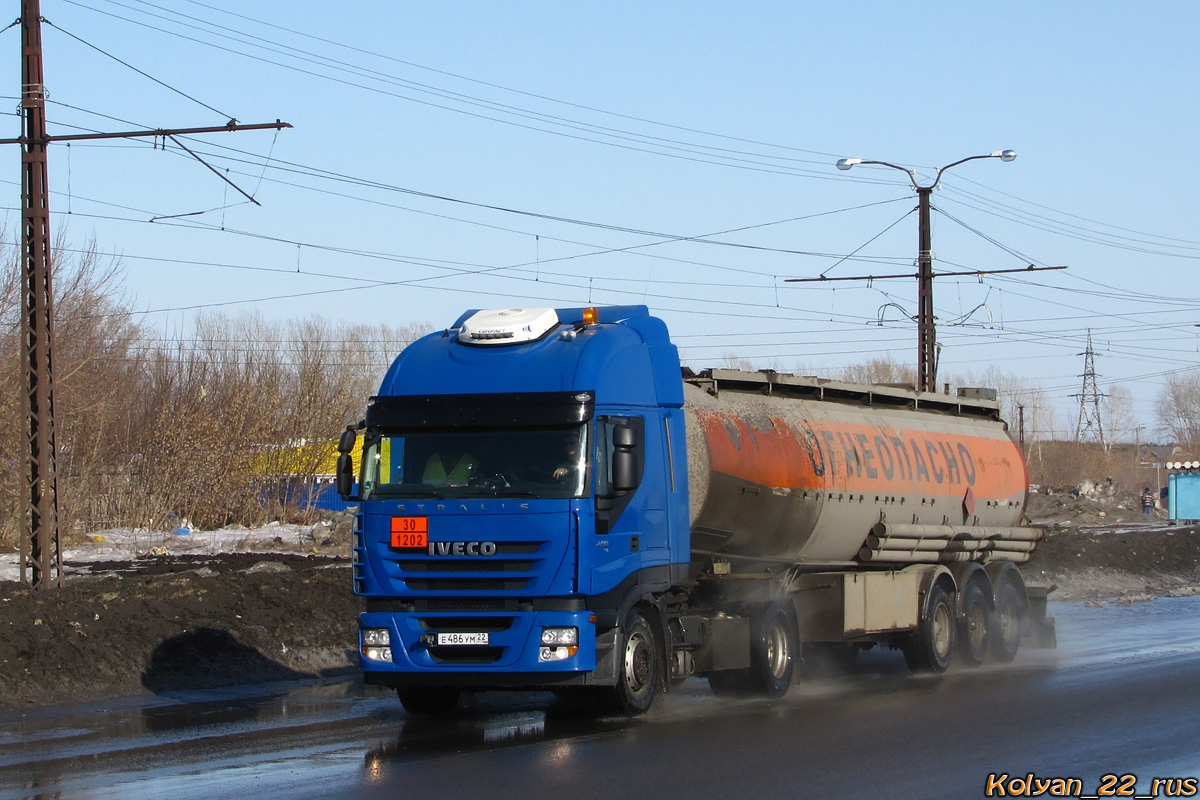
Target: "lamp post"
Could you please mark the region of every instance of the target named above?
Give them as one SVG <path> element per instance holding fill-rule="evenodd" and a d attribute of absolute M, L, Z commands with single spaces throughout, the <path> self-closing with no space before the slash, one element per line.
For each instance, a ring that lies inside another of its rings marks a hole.
<path fill-rule="evenodd" d="M 887 162 L 854 158 L 844 158 L 837 161 L 836 165 L 839 170 L 848 170 L 857 165 L 879 165 L 899 170 L 907 174 L 919 200 L 918 311 L 918 390 L 923 391 L 936 391 L 936 364 L 935 353 L 936 339 L 934 319 L 932 283 L 933 283 L 930 215 L 930 201 L 932 192 L 938 187 L 943 173 L 952 168 L 968 161 L 991 158 L 998 158 L 1006 162 L 1014 160 L 1017 154 L 1012 150 L 1002 150 L 986 154 L 967 157 L 937 169 L 933 183 L 924 186 L 918 182 L 915 171 Z"/>

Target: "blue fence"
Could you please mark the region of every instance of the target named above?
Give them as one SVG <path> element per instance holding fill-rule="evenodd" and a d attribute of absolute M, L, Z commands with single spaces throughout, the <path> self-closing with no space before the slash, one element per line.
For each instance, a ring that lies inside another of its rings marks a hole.
<path fill-rule="evenodd" d="M 302 481 L 290 482 L 284 487 L 284 502 L 288 505 L 292 505 L 302 508 L 315 508 L 335 512 L 340 512 L 357 506 L 358 502 L 348 502 L 342 499 L 338 493 L 332 480 L 325 480 L 319 479 L 315 482 Z M 357 492 L 357 484 L 353 490 Z"/>

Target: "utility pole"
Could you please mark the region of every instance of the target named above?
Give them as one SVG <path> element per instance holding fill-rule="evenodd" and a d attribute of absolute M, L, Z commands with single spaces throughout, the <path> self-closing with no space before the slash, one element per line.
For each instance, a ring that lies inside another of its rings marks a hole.
<path fill-rule="evenodd" d="M 1018 418 L 1019 444 L 1023 457 L 1026 453 L 1025 446 L 1025 406 L 1022 404 L 1018 404 Z"/>
<path fill-rule="evenodd" d="M 0 144 L 20 144 L 22 157 L 22 232 L 21 255 L 23 302 L 21 344 L 26 374 L 27 424 L 25 513 L 20 548 L 20 574 L 34 589 L 62 586 L 62 558 L 58 522 L 53 364 L 53 296 L 47 148 L 51 142 L 87 139 L 118 138 L 264 129 L 279 129 L 292 126 L 282 122 L 241 126 L 234 119 L 219 127 L 55 136 L 48 135 L 46 128 L 46 92 L 43 75 L 40 0 L 21 0 L 22 55 L 22 137 L 0 140 Z"/>
<path fill-rule="evenodd" d="M 1014 160 L 1017 154 L 1010 149 L 961 159 L 936 170 L 935 181 L 927 186 L 918 183 L 915 171 L 888 162 L 850 158 L 839 159 L 835 164 L 839 170 L 848 170 L 857 165 L 879 165 L 906 172 L 918 197 L 919 232 L 917 268 L 918 290 L 918 311 L 917 315 L 918 341 L 917 389 L 923 392 L 932 392 L 937 390 L 937 359 L 936 330 L 933 300 L 933 254 L 931 240 L 931 194 L 940 184 L 942 173 L 967 161 L 991 158 L 998 158 L 1005 162 Z M 814 278 L 788 279 L 784 282 L 809 282 L 859 280 L 872 281 L 876 279 L 911 277 L 911 275 L 882 275 L 828 278 L 824 276 Z M 938 276 L 968 275 L 977 276 L 988 274 L 1064 269 L 1065 267 L 1036 267 L 1030 263 L 1028 268 L 947 273 Z"/>
<path fill-rule="evenodd" d="M 919 234 L 918 259 L 918 388 L 922 391 L 936 391 L 936 334 L 933 301 L 933 283 L 931 229 L 930 214 L 931 196 L 934 186 L 915 186 L 918 200 Z"/>
<path fill-rule="evenodd" d="M 47 163 L 47 143 L 39 0 L 22 0 L 22 80 L 21 103 L 23 123 L 22 162 L 22 239 L 21 252 L 23 303 L 22 332 L 28 418 L 26 429 L 26 529 L 21 548 L 21 574 L 24 579 L 27 565 L 32 568 L 31 585 L 37 587 L 60 586 L 62 562 L 57 523 L 57 495 L 53 399 L 52 341 L 53 326 Z"/>

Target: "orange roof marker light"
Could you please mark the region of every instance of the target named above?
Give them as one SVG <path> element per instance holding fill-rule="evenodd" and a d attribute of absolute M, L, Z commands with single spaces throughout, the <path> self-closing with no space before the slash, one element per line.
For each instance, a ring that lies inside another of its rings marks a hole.
<path fill-rule="evenodd" d="M 583 323 L 586 325 L 593 325 L 598 324 L 598 311 L 596 307 L 586 307 L 583 311 Z"/>

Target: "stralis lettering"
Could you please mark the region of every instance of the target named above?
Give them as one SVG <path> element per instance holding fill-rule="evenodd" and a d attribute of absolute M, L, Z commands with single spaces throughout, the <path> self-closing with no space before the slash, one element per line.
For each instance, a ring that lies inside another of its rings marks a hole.
<path fill-rule="evenodd" d="M 453 542 L 432 542 L 428 543 L 427 552 L 429 556 L 490 556 L 495 555 L 498 546 L 493 542 L 478 542 L 474 541 L 466 542 L 461 541 Z"/>
<path fill-rule="evenodd" d="M 474 502 L 470 506 L 461 503 L 457 505 L 456 510 L 463 511 L 477 511 L 487 513 L 503 512 L 514 510 L 529 511 L 529 503 L 494 503 L 488 504 L 481 501 L 476 509 Z M 401 514 L 414 512 L 424 514 L 432 512 L 444 512 L 448 510 L 448 506 L 443 503 L 431 503 L 419 502 L 417 503 L 401 503 L 397 505 L 397 512 Z"/>

